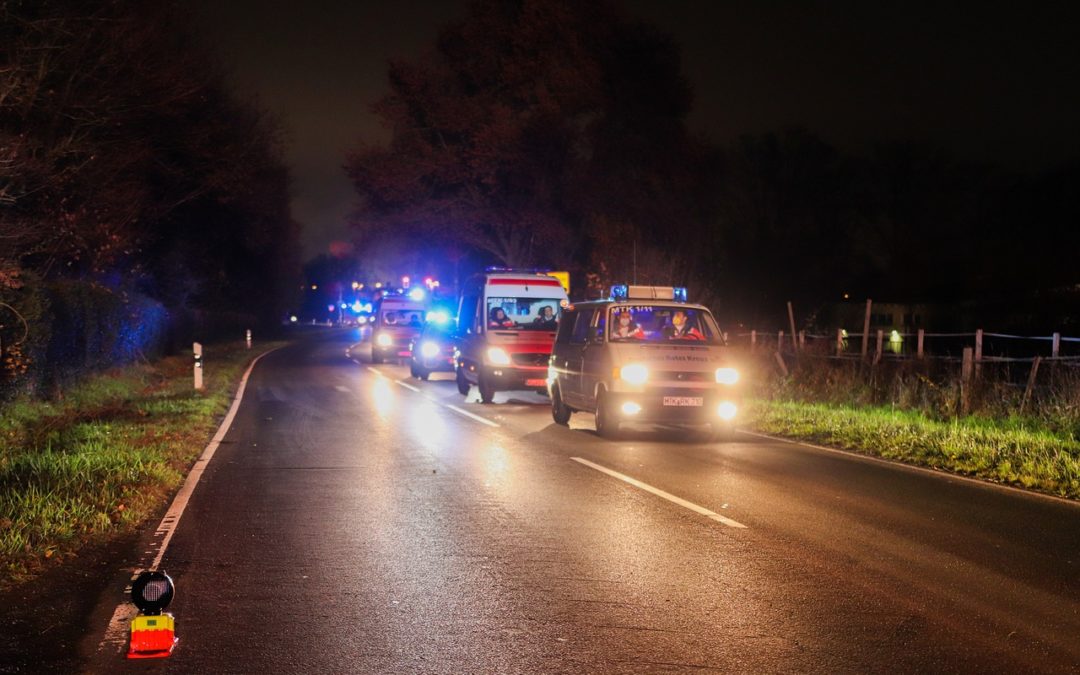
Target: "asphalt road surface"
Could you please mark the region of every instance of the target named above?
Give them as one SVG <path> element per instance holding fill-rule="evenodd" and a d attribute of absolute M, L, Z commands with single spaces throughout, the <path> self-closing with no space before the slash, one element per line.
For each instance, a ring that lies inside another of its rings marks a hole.
<path fill-rule="evenodd" d="M 173 607 L 180 642 L 171 658 L 155 661 L 126 661 L 113 644 L 100 645 L 105 624 L 122 597 L 122 583 L 103 601 L 83 647 L 90 672 L 151 671 L 186 673 L 391 672 L 426 673 L 653 672 L 1080 672 L 1080 506 L 1062 501 L 830 451 L 744 434 L 723 443 L 708 443 L 681 429 L 642 427 L 613 442 L 596 436 L 591 415 L 574 414 L 569 428 L 553 425 L 545 397 L 529 393 L 499 394 L 490 406 L 459 396 L 449 373 L 413 381 L 402 364 L 371 365 L 366 351 L 339 332 L 268 354 L 255 368 L 235 422 L 199 484 L 162 559 L 178 588 Z"/>

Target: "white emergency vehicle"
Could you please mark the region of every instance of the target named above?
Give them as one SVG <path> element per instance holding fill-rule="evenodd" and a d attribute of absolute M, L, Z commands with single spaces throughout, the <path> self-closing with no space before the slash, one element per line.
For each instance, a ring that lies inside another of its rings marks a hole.
<path fill-rule="evenodd" d="M 567 424 L 573 411 L 594 412 L 597 432 L 606 437 L 615 436 L 622 422 L 707 424 L 715 437 L 732 431 L 740 403 L 738 371 L 732 366 L 722 334 L 708 308 L 687 302 L 684 288 L 644 286 L 615 286 L 608 300 L 574 303 L 565 310 L 549 362 L 548 384 L 553 418 L 557 424 Z"/>
<path fill-rule="evenodd" d="M 462 395 L 468 395 L 473 384 L 478 387 L 482 403 L 491 403 L 496 391 L 530 389 L 545 393 L 548 362 L 562 310 L 568 303 L 566 291 L 558 279 L 543 272 L 495 268 L 489 268 L 484 274 L 475 276 L 465 284 L 459 301 L 456 370 L 457 387 Z"/>

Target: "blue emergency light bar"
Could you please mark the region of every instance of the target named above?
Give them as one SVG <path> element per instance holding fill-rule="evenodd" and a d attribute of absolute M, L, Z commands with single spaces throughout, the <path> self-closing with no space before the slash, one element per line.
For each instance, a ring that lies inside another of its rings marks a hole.
<path fill-rule="evenodd" d="M 621 284 L 610 287 L 610 300 L 630 300 L 634 299 L 651 300 L 672 300 L 678 302 L 688 302 L 688 295 L 686 287 L 652 286 L 645 286 Z"/>
<path fill-rule="evenodd" d="M 441 325 L 449 322 L 449 315 L 446 311 L 437 310 L 427 312 L 425 319 L 427 322 Z"/>
<path fill-rule="evenodd" d="M 518 268 L 494 266 L 485 267 L 485 273 L 510 273 L 533 274 L 546 274 L 552 270 L 549 268 Z"/>

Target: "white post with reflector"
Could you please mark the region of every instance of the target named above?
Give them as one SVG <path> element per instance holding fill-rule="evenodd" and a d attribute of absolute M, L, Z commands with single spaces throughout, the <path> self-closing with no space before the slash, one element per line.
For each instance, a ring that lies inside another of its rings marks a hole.
<path fill-rule="evenodd" d="M 246 342 L 246 348 L 251 350 L 252 342 L 252 333 L 251 329 L 247 329 L 245 334 Z"/>
<path fill-rule="evenodd" d="M 194 387 L 197 390 L 201 390 L 204 388 L 203 381 L 203 348 L 200 342 L 193 343 L 194 363 L 193 369 Z"/>

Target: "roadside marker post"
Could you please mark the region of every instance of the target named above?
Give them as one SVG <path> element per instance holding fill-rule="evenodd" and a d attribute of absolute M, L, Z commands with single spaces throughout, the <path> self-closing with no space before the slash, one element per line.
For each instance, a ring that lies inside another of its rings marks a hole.
<path fill-rule="evenodd" d="M 247 329 L 245 337 L 246 337 L 246 348 L 251 350 L 252 344 L 252 333 L 251 329 Z"/>
<path fill-rule="evenodd" d="M 201 343 L 196 342 L 193 344 L 194 362 L 193 370 L 194 384 L 195 390 L 203 390 L 203 349 Z"/>

